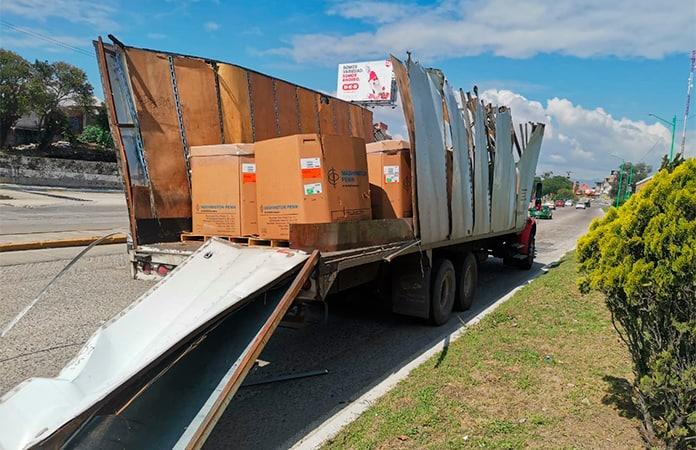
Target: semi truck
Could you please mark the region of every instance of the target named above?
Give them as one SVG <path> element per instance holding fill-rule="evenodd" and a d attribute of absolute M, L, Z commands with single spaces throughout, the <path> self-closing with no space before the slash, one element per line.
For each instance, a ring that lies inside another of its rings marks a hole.
<path fill-rule="evenodd" d="M 129 254 L 133 278 L 159 278 L 155 286 L 120 315 L 103 325 L 57 379 L 31 379 L 0 400 L 0 423 L 12 424 L 12 432 L 0 437 L 1 448 L 44 446 L 103 446 L 105 442 L 118 442 L 120 447 L 200 448 L 285 313 L 303 305 L 330 301 L 331 294 L 367 284 L 388 301 L 394 313 L 417 317 L 434 325 L 446 324 L 453 310 L 469 308 L 475 299 L 478 264 L 492 255 L 515 269 L 530 269 L 534 262 L 536 223 L 527 213 L 534 190 L 539 205 L 541 190 L 532 185 L 544 132 L 544 123 L 514 124 L 508 106 L 487 104 L 477 93 L 454 89 L 442 71 L 390 56 L 410 144 L 412 217 L 333 223 L 290 224 L 289 242 L 225 239 L 181 240 L 191 229 L 191 176 L 188 153 L 191 146 L 231 143 L 247 143 L 299 133 L 340 134 L 375 141 L 371 109 L 224 61 L 128 46 L 109 34 L 110 44 L 99 38 L 94 43 L 130 219 Z"/>

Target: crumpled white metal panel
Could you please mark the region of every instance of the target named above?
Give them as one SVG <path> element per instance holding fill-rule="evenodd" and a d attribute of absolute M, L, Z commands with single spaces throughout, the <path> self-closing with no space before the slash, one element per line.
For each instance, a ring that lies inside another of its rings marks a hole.
<path fill-rule="evenodd" d="M 531 199 L 534 178 L 541 148 L 544 130 L 544 124 L 537 124 L 534 130 L 531 134 L 525 149 L 517 164 L 519 180 L 519 185 L 517 205 L 517 213 L 516 228 L 523 227 L 526 222 L 528 206 Z"/>
<path fill-rule="evenodd" d="M 449 231 L 444 140 L 443 133 L 441 99 L 439 110 L 435 106 L 441 97 L 431 82 L 425 70 L 418 63 L 411 63 L 408 68 L 411 94 L 414 112 L 416 167 L 416 173 L 420 237 L 423 244 L 435 243 L 447 239 Z"/>
<path fill-rule="evenodd" d="M 450 121 L 453 151 L 453 165 L 452 202 L 451 206 L 452 222 L 451 239 L 457 239 L 471 235 L 473 228 L 473 219 L 474 215 L 472 201 L 471 165 L 469 157 L 469 150 L 467 132 L 454 92 L 446 81 L 444 88 L 445 100 Z"/>
<path fill-rule="evenodd" d="M 483 107 L 479 100 L 475 102 L 476 106 L 474 116 L 474 204 L 475 211 L 474 220 L 474 235 L 479 235 L 491 232 L 490 221 L 490 203 L 489 180 L 489 163 L 485 122 Z"/>
<path fill-rule="evenodd" d="M 101 400 L 194 331 L 296 267 L 309 256 L 303 252 L 284 249 L 236 246 L 213 238 L 206 243 L 168 276 L 119 314 L 99 328 L 80 351 L 77 357 L 54 378 L 32 378 L 19 385 L 0 399 L 0 448 L 10 449 L 25 448 L 40 442 L 66 423 Z"/>
<path fill-rule="evenodd" d="M 506 109 L 496 114 L 496 148 L 494 162 L 494 171 L 492 197 L 491 224 L 493 233 L 515 228 L 515 199 L 516 193 L 515 164 L 513 155 L 511 129 L 512 125 L 510 110 Z"/>

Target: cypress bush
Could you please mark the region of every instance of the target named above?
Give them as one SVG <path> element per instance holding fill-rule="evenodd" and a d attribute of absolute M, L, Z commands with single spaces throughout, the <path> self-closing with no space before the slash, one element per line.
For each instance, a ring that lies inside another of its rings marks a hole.
<path fill-rule="evenodd" d="M 667 448 L 696 448 L 696 159 L 692 158 L 675 167 L 669 167 L 658 172 L 648 184 L 619 208 L 611 208 L 604 217 L 593 222 L 588 233 L 578 242 L 577 250 L 581 274 L 579 285 L 583 293 L 593 290 L 603 292 L 615 327 L 628 348 L 634 365 L 633 400 L 643 419 L 642 433 L 648 445 L 663 445 Z"/>

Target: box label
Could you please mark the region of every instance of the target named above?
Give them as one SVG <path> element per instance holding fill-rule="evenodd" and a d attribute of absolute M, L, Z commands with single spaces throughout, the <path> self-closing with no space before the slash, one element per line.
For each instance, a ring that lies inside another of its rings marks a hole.
<path fill-rule="evenodd" d="M 384 166 L 384 179 L 385 183 L 400 183 L 400 169 L 398 165 L 391 165 L 389 166 Z"/>
<path fill-rule="evenodd" d="M 319 157 L 313 157 L 311 158 L 301 158 L 300 163 L 302 178 L 321 178 L 321 163 Z"/>
<path fill-rule="evenodd" d="M 311 183 L 309 184 L 304 184 L 304 191 L 305 195 L 315 195 L 323 193 L 322 188 L 322 184 L 320 183 Z"/>

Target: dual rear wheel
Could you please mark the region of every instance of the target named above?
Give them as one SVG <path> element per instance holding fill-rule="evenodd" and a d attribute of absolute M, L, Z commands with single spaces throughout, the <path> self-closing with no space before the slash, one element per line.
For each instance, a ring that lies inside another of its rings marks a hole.
<path fill-rule="evenodd" d="M 452 261 L 445 258 L 434 258 L 431 274 L 430 308 L 430 321 L 435 325 L 442 325 L 448 321 L 453 309 L 464 310 L 469 309 L 474 299 L 477 281 L 477 264 L 475 256 L 468 252 Z"/>

